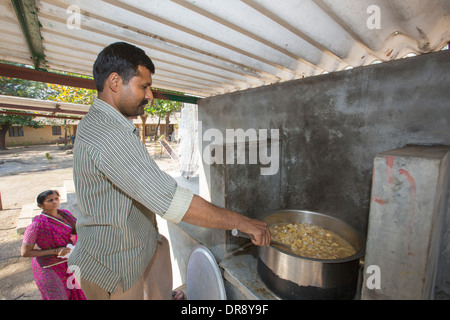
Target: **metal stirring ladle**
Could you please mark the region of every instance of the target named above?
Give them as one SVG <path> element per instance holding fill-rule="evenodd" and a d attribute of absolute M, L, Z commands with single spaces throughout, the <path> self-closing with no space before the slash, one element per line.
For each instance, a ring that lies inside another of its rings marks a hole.
<path fill-rule="evenodd" d="M 252 238 L 249 234 L 239 231 L 241 230 L 236 229 L 232 229 L 231 233 L 233 236 L 246 238 L 252 240 Z M 280 246 L 286 249 L 291 249 L 291 246 L 281 242 L 271 239 L 271 241 L 270 243 L 275 245 Z"/>

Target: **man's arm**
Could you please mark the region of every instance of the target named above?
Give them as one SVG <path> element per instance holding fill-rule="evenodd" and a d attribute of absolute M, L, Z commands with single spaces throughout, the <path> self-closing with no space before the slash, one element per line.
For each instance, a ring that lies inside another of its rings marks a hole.
<path fill-rule="evenodd" d="M 114 143 L 105 146 L 99 162 L 99 170 L 120 189 L 155 213 L 168 220 L 177 223 L 181 220 L 187 223 L 204 227 L 231 230 L 235 228 L 252 236 L 254 245 L 268 245 L 270 241 L 270 234 L 266 223 L 246 217 L 230 210 L 220 208 L 193 194 L 190 190 L 178 187 L 174 178 L 161 170 L 149 155 L 146 149 L 142 147 L 139 138 L 130 132 L 121 133 L 116 131 Z"/>
<path fill-rule="evenodd" d="M 262 221 L 252 219 L 230 210 L 218 207 L 212 204 L 198 196 L 194 194 L 194 196 L 188 210 L 182 220 L 187 223 L 208 228 L 214 228 L 228 230 L 237 229 L 252 236 L 252 242 L 256 245 L 265 246 L 270 244 L 270 235 L 268 227 L 266 223 Z"/>

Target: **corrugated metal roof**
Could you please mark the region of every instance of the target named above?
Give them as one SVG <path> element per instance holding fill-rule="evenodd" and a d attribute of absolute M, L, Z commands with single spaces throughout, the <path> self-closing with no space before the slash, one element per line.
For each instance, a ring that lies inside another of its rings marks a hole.
<path fill-rule="evenodd" d="M 132 43 L 144 49 L 155 63 L 157 70 L 154 76 L 154 87 L 173 90 L 204 97 L 290 80 L 367 65 L 377 61 L 387 61 L 400 58 L 409 53 L 420 54 L 439 50 L 450 41 L 450 1 L 446 0 L 264 0 L 124 0 L 120 1 L 110 0 L 44 0 L 35 2 L 45 56 L 45 68 L 67 71 L 91 76 L 92 64 L 102 48 L 113 42 L 124 41 Z M 34 65 L 13 6 L 10 0 L 0 0 L 0 60 Z"/>

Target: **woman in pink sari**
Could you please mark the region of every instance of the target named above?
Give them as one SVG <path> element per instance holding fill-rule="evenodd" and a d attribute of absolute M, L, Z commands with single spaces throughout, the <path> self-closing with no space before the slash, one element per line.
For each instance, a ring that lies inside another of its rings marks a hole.
<path fill-rule="evenodd" d="M 70 248 L 65 247 L 69 244 L 75 245 L 77 238 L 75 227 L 76 220 L 69 211 L 59 209 L 60 200 L 58 192 L 53 190 L 49 190 L 41 193 L 37 198 L 38 207 L 42 208 L 42 213 L 34 218 L 31 224 L 26 228 L 21 249 L 21 255 L 24 257 L 32 257 L 32 268 L 35 281 L 41 293 L 43 300 L 84 300 L 86 299 L 79 285 L 75 281 L 74 276 L 68 269 L 67 260 L 64 256 L 70 253 Z"/>

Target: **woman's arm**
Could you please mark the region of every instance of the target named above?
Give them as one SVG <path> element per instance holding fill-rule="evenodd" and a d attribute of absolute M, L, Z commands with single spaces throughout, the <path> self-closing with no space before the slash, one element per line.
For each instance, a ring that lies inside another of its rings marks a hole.
<path fill-rule="evenodd" d="M 63 256 L 70 252 L 70 249 L 65 247 L 53 248 L 55 249 L 42 250 L 34 249 L 34 245 L 28 245 L 22 244 L 21 249 L 21 256 L 24 257 L 37 257 L 46 256 L 50 255 Z"/>

